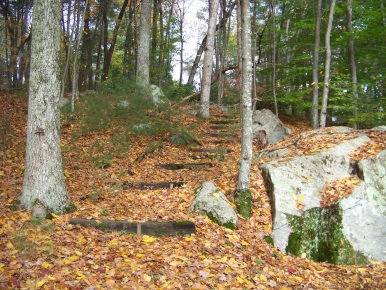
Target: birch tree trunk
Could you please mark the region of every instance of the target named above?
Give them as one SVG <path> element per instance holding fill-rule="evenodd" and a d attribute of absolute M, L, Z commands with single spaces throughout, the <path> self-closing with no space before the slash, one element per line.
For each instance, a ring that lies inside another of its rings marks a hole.
<path fill-rule="evenodd" d="M 152 0 L 141 0 L 141 11 L 139 31 L 138 44 L 137 62 L 136 81 L 138 85 L 143 86 L 148 86 L 150 83 L 150 32 L 151 34 L 150 24 L 151 16 Z"/>
<path fill-rule="evenodd" d="M 320 45 L 320 28 L 321 22 L 322 4 L 322 0 L 318 0 L 317 8 L 317 12 L 315 24 L 315 39 L 313 59 L 313 97 L 312 114 L 311 112 L 312 118 L 312 126 L 314 129 L 318 128 L 318 110 L 319 102 L 318 81 L 319 83 L 318 76 L 319 53 Z"/>
<path fill-rule="evenodd" d="M 326 34 L 326 55 L 324 75 L 324 79 L 323 94 L 321 111 L 320 120 L 320 127 L 323 128 L 326 126 L 327 109 L 328 97 L 330 80 L 330 76 L 331 54 L 331 50 L 330 39 L 332 27 L 334 13 L 336 0 L 331 0 L 330 10 L 327 29 Z"/>
<path fill-rule="evenodd" d="M 61 11 L 61 0 L 38 0 L 34 2 L 33 19 L 34 34 L 32 38 L 31 69 L 29 90 L 26 159 L 23 187 L 20 198 L 21 205 L 27 210 L 31 210 L 34 217 L 44 217 L 51 212 L 58 214 L 63 213 L 70 204 L 70 199 L 64 182 L 60 142 L 60 113 L 59 108 L 60 86 L 60 63 L 60 45 L 61 31 L 60 27 Z"/>
<path fill-rule="evenodd" d="M 250 190 L 250 174 L 252 155 L 252 146 L 253 142 L 252 127 L 252 109 L 251 94 L 252 82 L 251 35 L 250 4 L 250 0 L 241 0 L 240 2 L 242 25 L 241 23 L 242 66 L 241 89 L 241 119 L 242 127 L 241 150 L 241 154 L 239 174 L 237 187 L 235 195 L 235 202 L 239 213 L 245 218 L 250 218 L 251 216 L 252 196 Z"/>
<path fill-rule="evenodd" d="M 210 115 L 209 108 L 210 110 L 210 100 L 211 80 L 213 64 L 213 59 L 214 45 L 216 26 L 217 15 L 219 4 L 219 0 L 212 0 L 211 2 L 209 16 L 207 38 L 204 58 L 203 71 L 203 75 L 201 85 L 201 91 L 200 110 L 199 115 L 203 118 L 209 119 Z"/>
<path fill-rule="evenodd" d="M 83 32 L 83 22 L 85 18 L 85 14 L 87 9 L 88 1 L 89 0 L 86 0 L 85 6 L 83 11 L 82 13 L 82 17 L 80 20 L 80 4 L 78 4 L 78 9 L 77 27 L 77 31 L 75 45 L 74 57 L 73 68 L 72 90 L 71 101 L 71 117 L 73 117 L 75 106 L 75 100 L 79 100 L 79 85 L 78 81 L 79 77 L 79 64 L 78 66 L 79 50 L 80 44 L 82 40 Z M 82 25 L 80 25 L 81 20 L 82 21 Z"/>
<path fill-rule="evenodd" d="M 225 67 L 227 52 L 227 46 L 229 41 L 230 29 L 230 21 L 228 21 L 227 25 L 219 29 L 218 39 L 219 47 L 218 49 L 219 53 L 219 67 L 218 76 L 219 74 L 218 83 L 218 106 L 222 106 L 223 104 L 224 93 L 225 83 L 225 75 L 223 72 Z M 222 0 L 222 2 L 220 2 L 222 8 L 222 12 L 220 22 L 226 17 L 226 0 Z"/>
<path fill-rule="evenodd" d="M 273 31 L 273 58 L 272 62 L 273 66 L 272 79 L 273 97 L 274 101 L 275 113 L 276 117 L 278 117 L 278 107 L 276 93 L 276 60 L 277 62 L 276 55 L 276 8 L 276 2 L 273 0 L 272 7 L 272 11 Z"/>
<path fill-rule="evenodd" d="M 190 71 L 187 83 L 189 85 L 193 85 L 195 76 L 201 59 L 201 55 L 202 55 L 206 46 L 207 38 L 207 34 L 203 39 L 196 54 L 193 64 Z M 229 9 L 218 25 L 216 25 L 216 31 L 225 25 L 227 20 L 232 16 L 232 12 L 234 8 L 236 5 L 236 1 L 231 3 Z"/>
<path fill-rule="evenodd" d="M 354 129 L 358 129 L 357 119 L 358 111 L 357 113 L 358 99 L 357 78 L 357 74 L 355 58 L 354 49 L 353 31 L 352 22 L 352 0 L 347 0 L 347 32 L 349 33 L 348 46 L 348 50 L 349 62 L 351 77 L 351 82 L 353 110 L 354 119 L 353 126 Z"/>

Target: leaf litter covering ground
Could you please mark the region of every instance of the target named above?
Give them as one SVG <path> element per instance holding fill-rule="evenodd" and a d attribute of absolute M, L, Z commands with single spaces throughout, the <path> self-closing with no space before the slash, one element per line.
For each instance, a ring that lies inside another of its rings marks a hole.
<path fill-rule="evenodd" d="M 96 140 L 108 143 L 113 130 L 83 135 L 74 141 L 71 136 L 79 124 L 76 120 L 62 128 L 62 145 L 66 180 L 70 195 L 77 208 L 75 213 L 54 217 L 52 221 L 32 221 L 29 214 L 22 211 L 10 211 L 10 204 L 18 198 L 23 181 L 25 134 L 27 103 L 21 98 L 11 98 L 6 116 L 10 126 L 7 136 L 7 153 L 5 167 L 1 167 L 0 222 L 0 289 L 248 289 L 386 289 L 386 264 L 374 262 L 367 266 L 334 265 L 310 261 L 305 257 L 294 257 L 286 255 L 264 241 L 264 236 L 271 234 L 271 219 L 270 206 L 256 161 L 252 166 L 253 217 L 248 221 L 240 219 L 238 231 L 232 231 L 218 226 L 203 216 L 188 211 L 196 187 L 206 180 L 212 181 L 229 197 L 237 182 L 238 160 L 240 153 L 239 139 L 225 139 L 220 146 L 234 150 L 226 155 L 224 161 L 212 159 L 213 167 L 201 169 L 166 170 L 157 166 L 163 163 L 193 163 L 198 161 L 187 146 L 175 146 L 165 141 L 167 136 L 130 138 L 130 149 L 126 157 L 113 157 L 111 166 L 99 170 L 90 159 L 89 153 Z M 180 237 L 152 237 L 114 232 L 108 233 L 95 229 L 71 225 L 67 222 L 71 217 L 137 221 L 174 221 L 187 219 L 195 222 L 197 230 L 195 235 Z M 329 147 L 345 138 L 351 138 L 348 134 L 318 136 L 310 134 L 310 129 L 305 122 L 286 117 L 283 122 L 293 131 L 294 135 L 274 147 L 286 146 L 293 154 L 309 154 L 317 150 Z M 122 182 L 145 182 L 186 181 L 186 185 L 174 189 L 144 190 L 122 190 Z M 213 144 L 218 138 L 204 136 L 203 132 L 211 132 L 209 121 L 197 120 L 193 115 L 176 115 L 186 124 L 193 122 L 197 124 L 197 134 L 205 148 L 216 148 Z M 356 156 L 372 156 L 386 147 L 384 135 L 373 134 L 373 141 L 356 152 Z M 163 140 L 163 146 L 138 163 L 133 162 L 151 143 Z M 328 189 L 340 187 L 336 194 L 342 194 L 345 189 L 341 182 L 331 183 Z M 213 108 L 212 115 L 220 115 L 219 111 Z M 304 135 L 312 135 L 310 140 Z"/>

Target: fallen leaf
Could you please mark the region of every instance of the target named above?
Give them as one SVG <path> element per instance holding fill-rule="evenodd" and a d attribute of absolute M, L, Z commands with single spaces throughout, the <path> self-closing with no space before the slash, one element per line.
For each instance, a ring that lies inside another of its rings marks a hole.
<path fill-rule="evenodd" d="M 112 288 L 110 287 L 114 287 L 115 283 L 116 283 L 115 280 L 111 279 L 109 281 L 108 279 L 105 283 L 106 286 Z"/>
<path fill-rule="evenodd" d="M 49 269 L 53 267 L 53 265 L 49 263 L 45 262 L 43 262 L 41 266 L 46 269 Z"/>
<path fill-rule="evenodd" d="M 144 235 L 143 238 L 143 242 L 148 243 L 152 243 L 155 239 L 152 237 Z"/>
<path fill-rule="evenodd" d="M 143 275 L 143 280 L 147 282 L 150 282 L 152 280 L 151 276 L 150 276 L 146 274 Z"/>

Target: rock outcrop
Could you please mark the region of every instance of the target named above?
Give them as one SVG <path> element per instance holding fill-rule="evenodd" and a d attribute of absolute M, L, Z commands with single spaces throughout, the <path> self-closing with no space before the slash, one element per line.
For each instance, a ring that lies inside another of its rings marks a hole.
<path fill-rule="evenodd" d="M 334 263 L 366 263 L 371 259 L 386 261 L 386 149 L 373 158 L 355 162 L 351 160 L 349 154 L 355 149 L 371 139 L 364 134 L 322 152 L 317 152 L 309 156 L 298 156 L 289 161 L 284 162 L 272 161 L 261 166 L 267 190 L 270 197 L 273 219 L 273 238 L 275 245 L 282 251 L 291 254 L 299 255 L 306 253 L 308 258 L 318 261 L 326 261 Z M 327 182 L 342 179 L 350 176 L 358 176 L 361 180 L 360 184 L 353 190 L 352 194 L 329 206 L 321 206 L 322 196 L 318 193 L 327 186 Z"/>

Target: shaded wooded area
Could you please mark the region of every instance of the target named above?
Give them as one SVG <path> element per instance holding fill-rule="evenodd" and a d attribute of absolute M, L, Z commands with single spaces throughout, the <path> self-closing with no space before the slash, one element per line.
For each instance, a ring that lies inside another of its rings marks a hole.
<path fill-rule="evenodd" d="M 329 39 L 331 51 L 331 67 L 326 71 L 326 49 L 328 16 L 331 7 L 329 1 L 297 1 L 251 1 L 253 75 L 254 99 L 261 99 L 256 108 L 268 107 L 298 117 L 316 120 L 323 109 L 322 94 L 328 88 L 328 103 L 325 115 L 327 125 L 336 124 L 349 124 L 359 128 L 366 128 L 381 124 L 385 119 L 385 26 L 385 10 L 383 0 L 359 1 L 337 1 L 333 12 L 332 29 Z M 135 79 L 138 59 L 138 41 L 141 5 L 140 1 L 73 1 L 63 1 L 61 70 L 64 91 L 98 89 L 103 81 L 115 82 L 119 79 Z M 196 11 L 194 1 L 164 1 L 154 0 L 151 7 L 150 83 L 160 86 L 170 97 L 179 99 L 189 94 L 193 88 L 200 89 L 201 61 L 206 44 L 205 27 L 208 16 L 208 7 L 195 16 L 191 11 Z M 0 40 L 2 44 L 0 53 L 1 81 L 3 88 L 24 88 L 28 85 L 31 41 L 31 18 L 33 2 L 28 0 L 1 1 Z M 223 0 L 220 5 L 216 29 L 215 53 L 212 79 L 217 81 L 211 89 L 211 99 L 221 104 L 231 104 L 238 101 L 239 81 L 238 74 L 236 17 L 235 2 Z M 193 59 L 192 54 L 188 57 L 185 52 L 192 53 L 195 49 L 187 46 L 188 40 L 197 33 L 194 27 L 186 25 L 193 18 L 202 37 L 196 41 L 197 56 Z M 319 21 L 316 15 L 320 15 L 320 25 L 316 25 Z"/>

